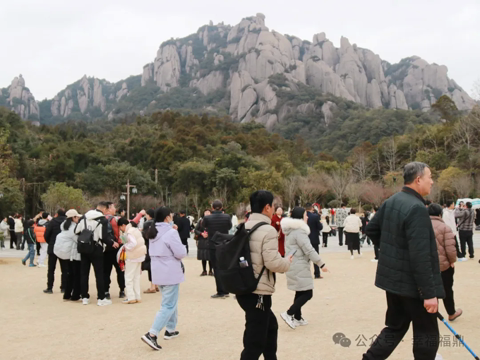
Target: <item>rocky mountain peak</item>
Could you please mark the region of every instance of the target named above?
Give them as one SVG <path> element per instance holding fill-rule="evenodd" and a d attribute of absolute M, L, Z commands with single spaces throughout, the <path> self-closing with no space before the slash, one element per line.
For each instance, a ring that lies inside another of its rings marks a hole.
<path fill-rule="evenodd" d="M 39 115 L 39 107 L 34 97 L 30 91 L 25 85 L 25 80 L 21 74 L 12 80 L 11 85 L 7 88 L 0 92 L 0 99 L 2 98 L 5 103 L 11 110 L 15 111 L 18 115 L 24 119 L 38 119 Z"/>

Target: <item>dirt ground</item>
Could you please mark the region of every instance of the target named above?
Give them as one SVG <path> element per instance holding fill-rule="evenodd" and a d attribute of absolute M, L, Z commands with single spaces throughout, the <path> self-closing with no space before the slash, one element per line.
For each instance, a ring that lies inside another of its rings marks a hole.
<path fill-rule="evenodd" d="M 221 360 L 238 359 L 242 348 L 242 336 L 244 328 L 244 315 L 234 299 L 216 300 L 210 298 L 215 289 L 213 277 L 200 277 L 201 263 L 192 257 L 185 260 L 187 280 L 180 286 L 179 325 L 180 337 L 169 341 L 159 340 L 163 350 L 157 353 L 141 342 L 140 337 L 149 330 L 156 312 L 160 306 L 161 294 L 143 294 L 142 304 L 126 305 L 119 303 L 117 283 L 111 288 L 113 306 L 99 307 L 94 304 L 84 306 L 80 303 L 63 303 L 59 288 L 59 266 L 53 295 L 42 294 L 46 281 L 46 268 L 31 268 L 22 266 L 19 259 L 0 259 L 0 270 L 2 282 L 0 301 L 0 359 L 18 359 L 159 359 L 177 360 L 196 359 Z M 373 286 L 376 264 L 370 261 L 372 252 L 352 261 L 346 253 L 328 253 L 322 255 L 331 271 L 324 279 L 315 281 L 314 297 L 304 308 L 304 317 L 310 325 L 291 330 L 278 315 L 288 308 L 294 296 L 293 292 L 287 290 L 285 276 L 280 273 L 277 277 L 277 291 L 273 298 L 273 309 L 279 322 L 278 359 L 337 359 L 348 360 L 359 359 L 374 335 L 379 333 L 383 326 L 386 307 L 385 293 Z M 474 350 L 480 353 L 480 332 L 478 299 L 480 295 L 478 276 L 480 265 L 476 260 L 457 264 L 455 278 L 455 294 L 457 306 L 464 310 L 464 315 L 452 324 Z M 440 323 L 440 331 L 444 338 L 439 352 L 446 360 L 471 358 L 466 350 L 453 343 L 453 337 L 445 326 Z M 412 334 L 410 331 L 390 360 L 412 360 Z M 335 344 L 332 338 L 337 332 L 341 332 L 351 340 L 350 348 Z M 93 271 L 90 283 L 91 297 L 96 298 Z M 142 274 L 142 291 L 148 287 L 147 273 Z M 446 313 L 442 303 L 439 310 Z"/>

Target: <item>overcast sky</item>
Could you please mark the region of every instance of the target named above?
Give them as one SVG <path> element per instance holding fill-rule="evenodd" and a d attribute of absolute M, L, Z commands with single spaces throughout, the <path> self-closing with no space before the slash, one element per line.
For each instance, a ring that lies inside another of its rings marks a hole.
<path fill-rule="evenodd" d="M 240 1 L 184 0 L 84 0 L 80 1 L 58 0 L 17 0 L 2 2 L 0 13 L 0 67 L 0 88 L 9 86 L 13 78 L 21 73 L 36 99 L 52 98 L 57 93 L 86 74 L 114 82 L 132 75 L 141 74 L 143 65 L 153 61 L 160 43 L 172 37 L 185 37 L 210 21 L 234 25 L 243 18 L 260 12 L 266 15 L 266 26 L 281 33 L 293 35 L 311 41 L 315 33 L 324 32 L 337 48 L 342 35 L 359 46 L 370 49 L 391 63 L 412 55 L 417 55 L 428 61 L 446 65 L 450 76 L 470 94 L 475 80 L 480 78 L 480 0 L 367 0 L 317 1 L 244 0 Z"/>

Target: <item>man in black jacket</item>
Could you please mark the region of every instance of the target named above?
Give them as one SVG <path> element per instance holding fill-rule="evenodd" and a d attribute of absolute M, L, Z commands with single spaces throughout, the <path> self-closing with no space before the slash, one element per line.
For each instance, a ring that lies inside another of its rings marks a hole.
<path fill-rule="evenodd" d="M 190 236 L 190 231 L 191 225 L 189 220 L 186 216 L 186 212 L 185 210 L 181 210 L 178 217 L 176 217 L 174 222 L 177 226 L 178 228 L 177 230 L 179 234 L 180 238 L 182 242 L 186 247 L 187 253 L 187 255 L 189 251 L 188 244 L 188 240 Z"/>
<path fill-rule="evenodd" d="M 7 218 L 7 224 L 9 225 L 10 241 L 10 249 L 14 249 L 13 245 L 15 242 L 15 248 L 17 244 L 16 242 L 15 225 L 14 215 L 13 214 Z"/>
<path fill-rule="evenodd" d="M 438 310 L 438 299 L 445 296 L 439 265 L 439 260 L 434 232 L 423 197 L 429 194 L 433 183 L 430 170 L 426 164 L 418 162 L 406 164 L 404 171 L 404 188 L 385 202 L 367 226 L 366 233 L 380 249 L 375 285 L 386 291 L 387 305 L 386 326 L 367 352 L 363 356 L 363 360 L 387 359 L 403 338 L 413 321 L 413 351 L 415 360 L 434 360 L 439 346 L 439 330 L 436 314 Z"/>
<path fill-rule="evenodd" d="M 54 253 L 54 247 L 57 235 L 61 232 L 61 224 L 66 220 L 65 211 L 64 209 L 59 209 L 56 214 L 54 218 L 49 223 L 45 231 L 45 240 L 48 245 L 47 253 L 48 255 L 47 289 L 44 290 L 44 293 L 53 294 L 53 287 L 55 275 L 56 266 L 58 258 Z M 67 281 L 68 269 L 62 267 L 61 263 L 61 284 L 60 288 L 62 293 L 64 292 L 66 281 Z"/>
<path fill-rule="evenodd" d="M 231 219 L 229 215 L 223 213 L 223 203 L 219 200 L 215 200 L 212 205 L 213 210 L 211 215 L 207 216 L 203 219 L 203 225 L 208 235 L 210 251 L 210 259 L 215 278 L 217 293 L 211 296 L 213 298 L 224 298 L 229 295 L 223 289 L 217 275 L 216 266 L 216 250 L 215 245 L 212 239 L 217 232 L 224 234 L 228 234 L 230 229 L 232 228 L 232 223 Z"/>
<path fill-rule="evenodd" d="M 308 216 L 307 225 L 309 226 L 310 230 L 309 238 L 312 245 L 318 254 L 319 252 L 320 236 L 320 232 L 323 228 L 320 217 L 316 212 L 315 214 L 312 204 L 307 203 L 305 208 L 307 211 L 307 218 Z M 315 279 L 320 279 L 322 278 L 320 274 L 320 268 L 316 265 L 314 265 L 314 271 Z"/>

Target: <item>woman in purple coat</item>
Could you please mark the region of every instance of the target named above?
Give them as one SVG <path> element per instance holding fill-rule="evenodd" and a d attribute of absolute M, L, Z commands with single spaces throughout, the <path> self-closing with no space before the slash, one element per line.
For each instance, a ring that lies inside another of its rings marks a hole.
<path fill-rule="evenodd" d="M 177 310 L 179 294 L 179 284 L 185 281 L 183 265 L 181 259 L 187 255 L 185 246 L 182 243 L 177 230 L 173 228 L 173 215 L 168 207 L 161 207 L 156 210 L 154 221 L 156 226 L 151 226 L 148 232 L 148 236 L 150 240 L 149 251 L 151 261 L 152 283 L 159 286 L 162 293 L 162 300 L 161 309 L 157 313 L 150 331 L 142 337 L 143 341 L 155 350 L 160 350 L 161 346 L 157 342 L 158 335 L 163 328 L 166 328 L 164 339 L 168 340 L 178 336 L 179 332 L 175 330 L 177 323 Z"/>

